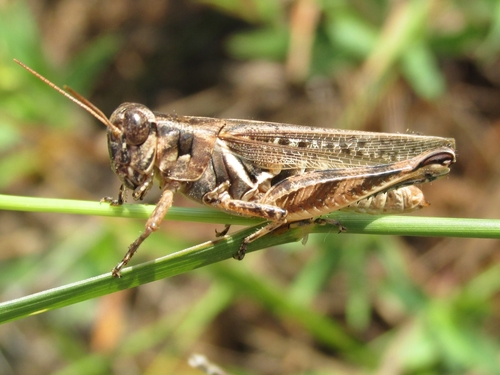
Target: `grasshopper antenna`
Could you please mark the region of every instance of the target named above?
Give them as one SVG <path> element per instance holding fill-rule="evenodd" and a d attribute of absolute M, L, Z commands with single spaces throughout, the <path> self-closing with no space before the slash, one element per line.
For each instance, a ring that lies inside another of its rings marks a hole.
<path fill-rule="evenodd" d="M 23 63 L 16 59 L 14 59 L 15 62 L 45 83 L 78 105 L 83 108 L 111 130 L 114 135 L 118 136 L 123 132 L 111 123 L 104 113 L 87 99 L 69 87 L 64 86 L 64 90 L 59 87 Z"/>

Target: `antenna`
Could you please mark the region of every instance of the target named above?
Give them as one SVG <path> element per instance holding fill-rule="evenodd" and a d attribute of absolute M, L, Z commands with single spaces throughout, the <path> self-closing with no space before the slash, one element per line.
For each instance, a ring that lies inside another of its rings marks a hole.
<path fill-rule="evenodd" d="M 14 59 L 15 62 L 45 83 L 78 105 L 83 108 L 111 130 L 114 135 L 118 136 L 122 133 L 120 129 L 113 125 L 101 110 L 84 97 L 69 87 L 64 86 L 64 90 L 59 87 L 23 63 L 16 59 Z"/>

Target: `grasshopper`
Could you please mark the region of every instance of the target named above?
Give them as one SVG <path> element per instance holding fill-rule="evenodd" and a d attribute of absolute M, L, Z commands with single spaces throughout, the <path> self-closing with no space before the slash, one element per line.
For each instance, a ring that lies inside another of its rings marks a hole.
<path fill-rule="evenodd" d="M 124 258 L 112 271 L 113 277 L 120 277 L 120 270 L 128 263 L 144 240 L 158 229 L 173 201 L 174 194 L 179 192 L 195 201 L 232 214 L 265 219 L 266 224 L 243 240 L 234 258 L 243 260 L 248 244 L 279 228 L 293 223 L 312 222 L 316 218 L 337 210 L 348 210 L 372 213 L 399 213 L 412 211 L 428 205 L 421 190 L 413 185 L 432 181 L 449 173 L 450 167 L 456 160 L 455 139 L 411 134 L 395 134 L 321 128 L 246 120 L 183 116 L 153 112 L 144 105 L 135 103 L 122 103 L 108 119 L 96 106 L 68 87 L 63 90 L 25 65 L 15 60 L 24 68 L 86 110 L 107 127 L 108 147 L 112 168 L 122 183 L 117 198 L 106 197 L 101 200 L 117 207 L 124 203 L 129 189 L 134 200 L 142 200 L 151 188 L 155 177 L 159 182 L 161 196 L 142 233 L 130 246 Z M 227 227 L 220 235 L 227 233 Z"/>

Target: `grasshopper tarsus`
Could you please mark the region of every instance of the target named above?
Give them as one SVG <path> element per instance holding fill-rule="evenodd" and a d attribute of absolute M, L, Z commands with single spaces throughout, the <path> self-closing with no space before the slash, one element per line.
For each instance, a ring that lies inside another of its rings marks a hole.
<path fill-rule="evenodd" d="M 115 266 L 111 272 L 113 277 L 120 278 L 121 276 L 120 271 L 126 266 L 137 251 L 139 247 L 142 243 L 155 229 L 146 226 L 145 230 L 129 247 L 127 252 L 121 261 Z"/>
<path fill-rule="evenodd" d="M 112 206 L 121 206 L 123 203 L 123 201 L 121 201 L 118 199 L 114 199 L 113 197 L 107 196 L 105 197 L 103 197 L 100 201 L 100 203 L 109 203 L 111 207 Z"/>
<path fill-rule="evenodd" d="M 164 189 L 159 201 L 146 223 L 144 231 L 141 234 L 129 247 L 127 252 L 120 263 L 112 270 L 113 277 L 120 277 L 120 270 L 127 265 L 142 243 L 154 232 L 158 229 L 165 215 L 172 204 L 173 196 L 173 191 L 169 189 Z M 174 184 L 169 188 L 176 189 L 177 184 Z"/>
<path fill-rule="evenodd" d="M 237 253 L 233 255 L 233 257 L 234 259 L 239 261 L 243 260 L 246 254 L 246 249 L 248 244 L 244 241 L 243 241 L 240 246 Z"/>
<path fill-rule="evenodd" d="M 337 227 L 339 231 L 338 233 L 343 233 L 347 231 L 347 228 L 343 225 L 337 220 L 328 218 L 318 218 L 314 220 L 314 224 L 322 226 L 327 225 L 337 226 Z"/>
<path fill-rule="evenodd" d="M 219 230 L 215 229 L 215 235 L 217 238 L 222 237 L 226 235 L 230 229 L 231 225 L 229 224 L 225 224 L 225 226 L 223 230 L 221 231 L 217 231 Z"/>
<path fill-rule="evenodd" d="M 289 224 L 289 228 L 293 228 L 305 226 L 317 225 L 321 226 L 330 225 L 338 227 L 339 231 L 339 233 L 346 232 L 347 228 L 344 226 L 337 220 L 329 218 L 325 218 L 319 217 L 321 218 L 314 218 L 297 221 Z"/>
<path fill-rule="evenodd" d="M 338 221 L 334 219 L 324 218 L 312 218 L 291 223 L 288 225 L 289 229 L 301 227 L 306 226 L 320 225 L 321 226 L 330 225 L 338 227 L 339 231 L 339 234 L 347 231 L 347 228 Z M 306 245 L 308 239 L 309 233 L 306 233 L 301 241 L 302 245 Z"/>
<path fill-rule="evenodd" d="M 113 268 L 111 272 L 112 276 L 112 277 L 116 278 L 120 278 L 122 277 L 120 271 L 125 265 L 123 262 L 120 262 L 118 265 Z"/>
<path fill-rule="evenodd" d="M 108 203 L 112 206 L 121 206 L 126 200 L 126 192 L 127 190 L 124 184 L 121 184 L 119 191 L 118 196 L 115 200 L 113 197 L 107 196 L 103 197 L 100 201 L 102 203 Z"/>
<path fill-rule="evenodd" d="M 138 248 L 143 241 L 149 236 L 149 234 L 145 235 L 144 234 L 144 233 L 134 241 L 129 247 L 127 252 L 124 257 L 112 270 L 112 276 L 116 278 L 121 278 L 121 275 L 120 271 L 127 265 L 138 249 Z"/>

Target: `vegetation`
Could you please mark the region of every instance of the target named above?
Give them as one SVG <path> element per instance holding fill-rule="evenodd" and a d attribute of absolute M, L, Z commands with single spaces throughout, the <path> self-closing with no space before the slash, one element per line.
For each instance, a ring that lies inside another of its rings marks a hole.
<path fill-rule="evenodd" d="M 291 2 L 262 0 L 240 1 L 210 0 L 104 3 L 99 8 L 91 2 L 38 2 L 32 9 L 22 0 L 0 4 L 0 242 L 2 246 L 0 322 L 1 374 L 201 373 L 186 364 L 191 353 L 201 353 L 233 374 L 500 374 L 497 306 L 499 295 L 498 239 L 500 232 L 498 218 L 498 130 L 500 7 L 495 1 L 384 1 L 298 0 Z M 232 236 L 214 245 L 208 242 L 224 222 L 253 226 L 256 222 L 214 214 L 179 197 L 163 228 L 148 239 L 120 280 L 110 278 L 109 272 L 142 228 L 151 206 L 132 205 L 118 211 L 97 203 L 102 196 L 116 194 L 119 184 L 109 168 L 104 129 L 84 112 L 16 65 L 11 59 L 19 59 L 59 85 L 69 84 L 109 114 L 122 101 L 138 101 L 160 110 L 192 115 L 258 119 L 312 125 L 399 132 L 411 131 L 456 138 L 459 158 L 450 176 L 423 188 L 432 205 L 420 214 L 403 218 L 384 218 L 336 214 L 350 232 L 338 236 L 335 228 L 298 228 L 278 236 L 263 238 L 243 262 L 227 261 L 248 229 L 230 232 Z M 299 241 L 310 230 L 319 232 L 302 245 Z"/>

